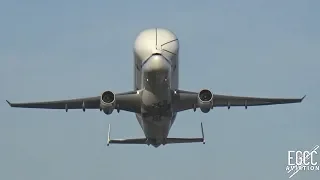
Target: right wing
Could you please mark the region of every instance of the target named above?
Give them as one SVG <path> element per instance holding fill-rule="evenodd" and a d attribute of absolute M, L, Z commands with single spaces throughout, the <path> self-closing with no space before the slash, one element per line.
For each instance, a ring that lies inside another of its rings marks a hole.
<path fill-rule="evenodd" d="M 253 97 L 237 96 L 233 96 L 216 94 L 212 94 L 213 98 L 213 104 L 212 102 L 213 107 L 226 107 L 230 108 L 232 106 L 245 106 L 243 107 L 251 106 L 255 106 L 272 105 L 279 104 L 300 103 L 306 97 L 304 96 L 301 98 L 269 98 Z M 198 99 L 198 92 L 194 92 L 181 90 L 177 90 L 174 94 L 173 92 L 174 100 L 174 104 L 173 104 L 175 112 L 178 112 L 191 109 L 199 108 Z"/>
<path fill-rule="evenodd" d="M 100 107 L 100 96 L 94 96 L 96 97 L 79 98 L 75 99 L 71 99 L 54 101 L 46 101 L 34 102 L 14 103 L 9 102 L 11 101 L 6 100 L 8 104 L 12 107 L 26 108 L 30 108 L 49 109 L 67 109 L 65 110 L 72 109 L 82 109 L 84 103 L 84 108 L 87 109 L 99 109 Z"/>
<path fill-rule="evenodd" d="M 70 99 L 54 101 L 45 101 L 35 102 L 13 103 L 9 102 L 11 101 L 6 100 L 8 104 L 12 107 L 25 108 L 29 108 L 50 109 L 64 109 L 68 112 L 68 109 L 83 109 L 84 112 L 86 108 L 87 109 L 100 109 L 100 97 L 102 96 L 97 96 L 93 97 L 88 97 L 84 98 Z M 132 112 L 140 112 L 140 95 L 136 92 L 138 91 L 132 91 L 128 92 L 115 94 L 116 104 L 119 108 L 119 110 L 122 110 Z"/>

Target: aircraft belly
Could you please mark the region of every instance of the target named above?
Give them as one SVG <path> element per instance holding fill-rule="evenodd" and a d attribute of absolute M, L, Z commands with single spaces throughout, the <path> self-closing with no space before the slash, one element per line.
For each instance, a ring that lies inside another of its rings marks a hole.
<path fill-rule="evenodd" d="M 156 116 L 149 116 L 143 117 L 139 114 L 137 114 L 137 118 L 145 134 L 145 136 L 149 139 L 161 140 L 165 139 L 168 135 L 170 128 L 172 124 L 172 118 L 168 116 L 160 116 L 162 117 Z"/>

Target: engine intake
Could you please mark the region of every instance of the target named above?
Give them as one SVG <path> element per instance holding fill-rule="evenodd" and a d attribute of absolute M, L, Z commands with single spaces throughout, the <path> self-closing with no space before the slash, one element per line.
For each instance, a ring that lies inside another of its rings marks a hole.
<path fill-rule="evenodd" d="M 102 93 L 100 100 L 100 107 L 104 112 L 104 113 L 108 115 L 112 113 L 115 108 L 116 104 L 115 95 L 113 92 L 109 91 L 106 91 Z"/>
<path fill-rule="evenodd" d="M 114 93 L 113 93 L 110 91 L 105 91 L 102 95 L 101 97 L 103 102 L 106 103 L 113 103 L 115 101 L 115 97 Z"/>
<path fill-rule="evenodd" d="M 211 93 L 212 92 L 206 89 L 204 89 L 200 91 L 198 95 L 198 103 L 200 110 L 204 113 L 208 113 L 212 107 L 213 105 L 213 94 Z"/>

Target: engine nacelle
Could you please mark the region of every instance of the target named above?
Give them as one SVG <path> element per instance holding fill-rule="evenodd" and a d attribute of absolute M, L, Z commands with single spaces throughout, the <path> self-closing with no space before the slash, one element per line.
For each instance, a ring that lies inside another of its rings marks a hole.
<path fill-rule="evenodd" d="M 208 113 L 211 109 L 213 105 L 213 94 L 211 93 L 212 92 L 206 89 L 204 89 L 200 91 L 198 95 L 198 103 L 200 110 L 204 113 Z"/>
<path fill-rule="evenodd" d="M 104 91 L 106 92 L 103 92 L 100 98 L 100 105 L 101 111 L 102 109 L 104 113 L 108 115 L 110 115 L 113 111 L 114 110 L 116 105 L 115 94 L 113 92 L 109 91 Z"/>

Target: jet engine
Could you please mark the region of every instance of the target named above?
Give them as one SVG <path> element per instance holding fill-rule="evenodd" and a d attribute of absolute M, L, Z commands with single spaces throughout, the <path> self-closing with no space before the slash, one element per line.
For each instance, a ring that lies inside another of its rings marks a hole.
<path fill-rule="evenodd" d="M 114 110 L 116 105 L 115 94 L 113 92 L 109 91 L 106 91 L 102 93 L 100 100 L 100 105 L 101 111 L 102 109 L 104 113 L 108 115 L 110 115 L 113 111 Z"/>
<path fill-rule="evenodd" d="M 202 89 L 198 95 L 198 105 L 200 109 L 203 113 L 208 113 L 211 109 L 213 105 L 213 96 L 211 92 L 212 91 L 206 90 L 208 89 L 203 89 L 203 91 Z"/>

